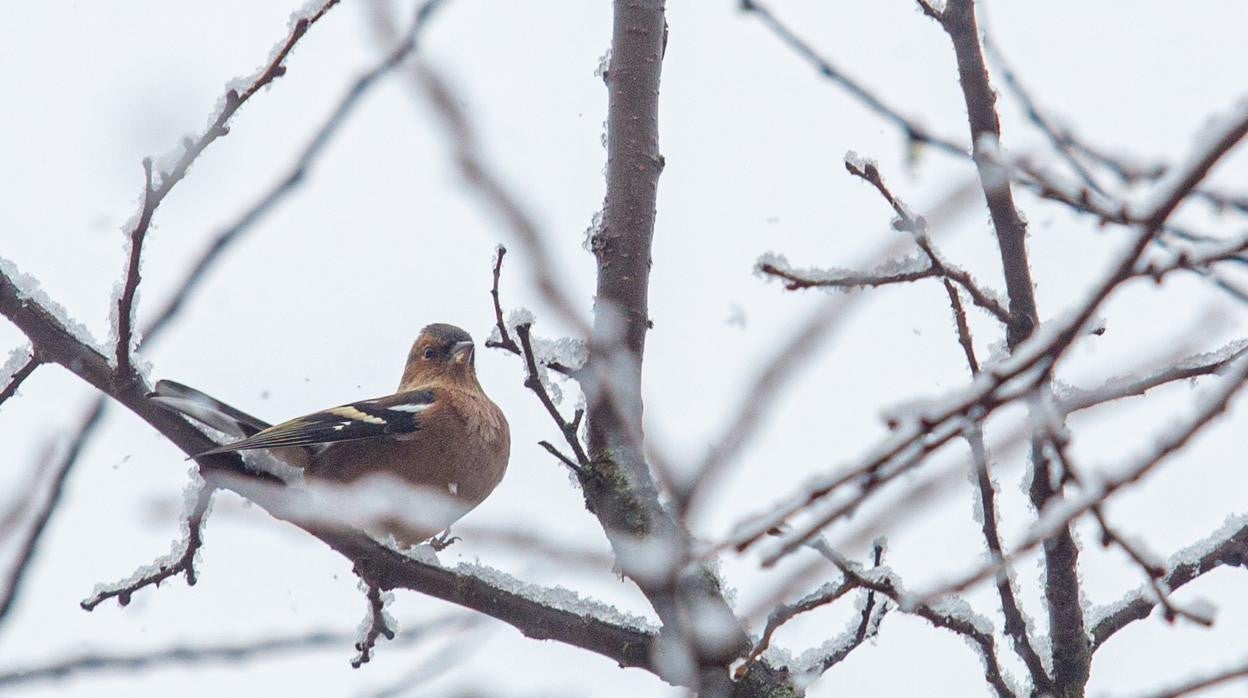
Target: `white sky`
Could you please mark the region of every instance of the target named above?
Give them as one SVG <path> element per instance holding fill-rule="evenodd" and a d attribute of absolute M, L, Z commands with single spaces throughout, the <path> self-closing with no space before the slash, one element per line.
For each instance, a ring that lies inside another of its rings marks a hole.
<path fill-rule="evenodd" d="M 886 203 L 841 165 L 847 149 L 875 159 L 894 191 L 921 214 L 974 174 L 970 164 L 927 150 L 909 167 L 900 134 L 815 72 L 728 0 L 671 1 L 659 133 L 667 166 L 660 183 L 646 371 L 647 429 L 657 447 L 679 462 L 700 457 L 740 399 L 744 384 L 823 296 L 787 293 L 751 274 L 758 254 L 775 250 L 797 265 L 855 266 L 890 236 Z M 195 296 L 176 327 L 147 352 L 154 378 L 177 378 L 266 418 L 282 418 L 392 391 L 413 335 L 430 321 L 458 323 L 483 342 L 492 324 L 489 259 L 499 241 L 511 247 L 502 289 L 505 306 L 534 308 L 544 337 L 562 333 L 531 287 L 522 250 L 459 182 L 436 119 L 397 79 L 370 92 L 299 190 L 236 245 Z M 203 126 L 227 79 L 251 73 L 283 35 L 293 3 L 45 2 L 10 4 L 0 28 L 0 88 L 7 97 L 0 133 L 0 255 L 15 262 L 102 339 L 108 334 L 108 299 L 123 267 L 121 227 L 137 208 L 143 155 L 160 155 Z M 77 605 L 96 583 L 121 578 L 169 548 L 187 475 L 183 455 L 129 413 L 113 409 L 74 473 L 13 615 L 0 630 L 0 672 L 74 655 L 255 639 L 307 630 L 353 631 L 365 608 L 348 564 L 321 544 L 229 496 L 219 496 L 194 589 L 177 580 L 87 615 Z M 558 276 L 590 309 L 594 263 L 580 243 L 603 194 L 605 88 L 592 74 L 610 39 L 609 2 L 450 0 L 425 33 L 427 56 L 452 79 L 495 164 L 540 224 L 558 258 Z M 1235 2 L 1064 2 L 987 4 L 985 25 L 1037 99 L 1094 145 L 1172 162 L 1186 153 L 1207 117 L 1243 96 L 1245 5 Z M 884 434 L 881 410 L 957 386 L 967 377 L 941 288 L 926 282 L 866 293 L 811 366 L 787 389 L 696 530 L 709 538 L 862 451 Z M 212 145 L 160 209 L 146 248 L 139 323 L 155 311 L 208 239 L 278 179 L 353 78 L 380 56 L 362 0 L 345 0 L 295 49 L 286 76 L 239 111 L 228 137 Z M 907 0 L 849 3 L 775 0 L 773 10 L 844 70 L 938 133 L 965 141 L 967 128 L 949 39 Z M 257 660 L 79 677 L 23 686 L 32 695 L 210 694 L 273 691 L 357 696 L 392 685 L 441 646 L 380 647 L 372 665 L 352 671 L 350 645 Z M 505 482 L 464 524 L 520 529 L 558 543 L 605 550 L 602 533 L 559 465 L 534 444 L 558 435 L 522 383 L 522 365 L 508 354 L 481 351 L 481 380 L 512 421 L 513 455 Z M 1243 311 L 1192 277 L 1173 276 L 1161 288 L 1139 283 L 1104 307 L 1109 332 L 1080 346 L 1061 378 L 1082 385 L 1245 335 Z M 471 631 L 446 674 L 412 688 L 412 695 L 676 695 L 650 674 L 557 643 L 528 641 L 509 627 L 488 620 Z M 1244 507 L 1240 410 L 1234 410 L 1185 454 L 1108 508 L 1113 521 L 1162 556 L 1199 538 Z M 1093 661 L 1092 694 L 1128 694 L 1243 658 L 1248 615 L 1242 572 L 1221 570 L 1178 592 L 1176 601 L 1208 597 L 1220 608 L 1212 631 L 1146 619 L 1112 639 Z M 811 693 L 968 695 L 986 691 L 976 654 L 957 637 L 895 612 L 877 639 L 827 674 Z M 1042 318 L 1052 317 L 1079 299 L 1121 237 L 1022 193 Z M 968 486 L 904 516 L 889 533 L 891 563 L 911 588 L 923 588 L 968 567 L 982 553 Z M 24 484 L 50 438 L 75 424 L 91 393 L 63 369 L 44 366 L 0 412 L 0 493 Z M 1145 434 L 1184 415 L 1194 390 L 1176 385 L 1154 396 L 1073 420 L 1075 455 L 1086 468 L 1115 465 L 1149 444 Z M 470 539 L 443 553 L 443 561 L 479 559 L 537 583 L 561 583 L 638 613 L 648 610 L 641 596 L 607 569 L 570 571 L 540 554 Z M 943 251 L 992 287 L 1002 288 L 986 210 L 979 201 L 934 230 Z M 1118 551 L 1100 549 L 1093 527 L 1080 527 L 1087 599 L 1105 604 L 1143 582 Z M 1028 524 L 1019 451 L 998 451 L 1004 539 L 1016 541 Z M 851 606 L 845 603 L 794 622 L 776 637 L 796 654 L 841 630 Z M 997 78 L 1007 150 L 1048 152 Z M 750 555 L 724 561 L 743 609 L 770 588 Z M 401 591 L 390 611 L 409 627 L 452 607 Z M 1212 233 L 1241 233 L 1246 219 L 1189 208 L 1183 215 Z M 1028 614 L 1040 617 L 1036 559 L 1028 556 L 1017 569 Z M 1215 171 L 1213 181 L 1243 190 L 1248 157 L 1241 149 Z M 1001 337 L 990 320 L 973 310 L 981 359 Z M 980 588 L 969 599 L 1000 627 L 995 594 Z M 0 350 L 21 344 L 19 332 L 0 322 Z M 935 463 L 955 467 L 965 455 L 952 449 Z M 1023 670 L 1000 643 L 1009 671 Z"/>

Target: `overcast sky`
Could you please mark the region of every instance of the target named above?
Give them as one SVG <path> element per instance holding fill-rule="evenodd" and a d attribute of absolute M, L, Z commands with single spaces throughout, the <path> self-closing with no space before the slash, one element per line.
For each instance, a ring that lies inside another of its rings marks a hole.
<path fill-rule="evenodd" d="M 671 0 L 660 104 L 660 143 L 667 165 L 660 180 L 645 383 L 647 431 L 655 447 L 677 464 L 701 457 L 741 399 L 745 385 L 825 295 L 791 293 L 752 274 L 756 257 L 770 250 L 798 265 L 856 267 L 895 237 L 886 203 L 841 163 L 848 149 L 875 159 L 896 193 L 927 215 L 943 251 L 991 287 L 1003 289 L 993 234 L 979 192 L 949 216 L 933 209 L 974 178 L 970 163 L 927 149 L 911 152 L 898 131 L 817 73 L 730 0 Z M 231 248 L 172 329 L 145 352 L 153 378 L 175 378 L 272 420 L 393 391 L 412 338 L 428 322 L 454 322 L 483 342 L 494 322 L 488 292 L 494 246 L 509 244 L 502 303 L 534 310 L 542 337 L 567 332 L 539 298 L 523 251 L 458 178 L 438 120 L 402 79 L 391 79 L 368 94 L 296 192 Z M 228 79 L 251 74 L 282 36 L 297 2 L 73 2 L 8 3 L 0 27 L 0 192 L 0 256 L 15 262 L 102 341 L 109 334 L 108 301 L 123 268 L 123 226 L 138 208 L 144 156 L 164 154 L 203 128 Z M 0 630 L 0 672 L 92 652 L 125 652 L 266 638 L 316 630 L 353 632 L 365 608 L 348 563 L 315 540 L 228 495 L 218 495 L 195 588 L 179 579 L 87 614 L 77 606 L 96 583 L 117 580 L 169 549 L 188 477 L 183 454 L 131 414 L 113 408 L 70 480 L 15 612 Z M 423 54 L 450 79 L 484 142 L 484 151 L 540 225 L 557 260 L 555 273 L 589 314 L 595 269 L 581 242 L 603 196 L 605 87 L 593 73 L 611 38 L 609 2 L 450 0 L 426 30 Z M 1057 1 L 980 3 L 984 26 L 1040 102 L 1090 142 L 1147 161 L 1175 162 L 1189 150 L 1209 117 L 1244 97 L 1246 5 L 1240 2 Z M 870 447 L 885 433 L 884 410 L 956 387 L 968 379 L 942 288 L 932 281 L 864 293 L 802 374 L 788 385 L 694 528 L 709 540 Z M 408 646 L 381 645 L 371 665 L 352 671 L 350 643 L 238 662 L 91 674 L 19 687 L 33 696 L 261 693 L 370 694 L 427 670 L 410 695 L 680 695 L 651 675 L 560 644 L 527 640 L 509 626 L 488 620 Z M 281 178 L 353 79 L 383 54 L 369 9 L 379 5 L 406 24 L 411 3 L 343 0 L 287 59 L 288 74 L 247 104 L 159 210 L 146 246 L 138 320 L 151 317 L 210 238 Z M 967 124 L 948 37 L 907 0 L 856 2 L 774 0 L 773 11 L 842 68 L 936 133 L 965 143 Z M 573 549 L 607 550 L 600 528 L 562 468 L 535 444 L 558 434 L 523 384 L 523 367 L 513 355 L 480 350 L 480 380 L 510 418 L 514 445 L 507 478 L 464 525 L 516 529 Z M 1103 309 L 1108 332 L 1080 344 L 1058 379 L 1083 386 L 1245 336 L 1243 309 L 1196 277 L 1130 286 Z M 1242 404 L 1154 476 L 1108 507 L 1113 520 L 1161 557 L 1204 536 L 1244 507 Z M 1248 640 L 1248 601 L 1242 572 L 1220 570 L 1179 591 L 1176 600 L 1212 599 L 1220 610 L 1213 630 L 1147 619 L 1120 633 L 1095 656 L 1090 692 L 1125 695 L 1241 659 Z M 896 612 L 885 620 L 879 638 L 825 675 L 811 695 L 880 694 L 977 695 L 986 691 L 977 655 L 958 637 Z M 888 560 L 911 588 L 926 588 L 976 563 L 983 553 L 960 445 L 935 459 L 928 472 L 951 471 L 955 487 L 890 523 Z M 1077 303 L 1124 237 L 1022 193 L 1042 320 Z M 60 367 L 42 367 L 0 411 L 0 493 L 24 487 L 51 441 L 78 422 L 92 392 Z M 1074 454 L 1087 468 L 1111 467 L 1148 442 L 1143 436 L 1181 417 L 1206 385 L 1182 386 L 1072 420 Z M 572 569 L 541 554 L 470 536 L 442 554 L 442 561 L 477 560 L 536 583 L 563 585 L 645 616 L 645 599 L 604 565 Z M 1088 604 L 1107 604 L 1143 583 L 1119 551 L 1100 548 L 1094 527 L 1079 526 Z M 1020 449 L 994 449 L 1007 545 L 1029 525 Z M 795 654 L 841 631 L 853 609 L 845 602 L 792 623 L 776 640 Z M 767 596 L 772 579 L 749 553 L 722 561 L 741 612 Z M 996 76 L 1007 150 L 1053 157 Z M 408 630 L 457 608 L 403 591 L 389 609 Z M 1243 233 L 1246 219 L 1189 206 L 1181 216 L 1216 234 Z M 1026 611 L 1041 619 L 1037 558 L 1025 556 L 1016 569 Z M 1214 171 L 1213 183 L 1244 189 L 1248 155 L 1241 149 Z M 972 311 L 981 356 L 1004 340 L 991 318 Z M 995 592 L 979 587 L 967 598 L 1001 627 Z M 24 342 L 17 329 L 0 322 L 0 353 Z M 1000 644 L 1011 673 L 1024 669 Z"/>

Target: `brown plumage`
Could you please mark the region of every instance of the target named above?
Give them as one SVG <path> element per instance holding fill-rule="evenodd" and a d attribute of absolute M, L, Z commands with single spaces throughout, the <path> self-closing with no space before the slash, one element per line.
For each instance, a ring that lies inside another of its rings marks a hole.
<path fill-rule="evenodd" d="M 502 412 L 484 393 L 474 371 L 474 346 L 468 333 L 452 325 L 434 324 L 423 329 L 411 349 L 396 394 L 339 406 L 270 426 L 209 396 L 171 381 L 158 381 L 151 399 L 222 431 L 245 438 L 198 455 L 268 448 L 277 458 L 304 469 L 309 482 L 352 483 L 369 475 L 390 474 L 431 496 L 423 503 L 415 492 L 412 512 L 405 512 L 401 520 L 385 519 L 368 527 L 373 534 L 392 534 L 403 544 L 412 545 L 439 533 L 486 498 L 502 479 L 509 458 L 509 426 Z"/>

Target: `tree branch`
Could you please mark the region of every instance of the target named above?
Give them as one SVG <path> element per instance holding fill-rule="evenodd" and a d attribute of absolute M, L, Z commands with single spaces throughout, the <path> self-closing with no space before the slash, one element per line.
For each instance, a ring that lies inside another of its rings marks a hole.
<path fill-rule="evenodd" d="M 303 529 L 349 559 L 360 574 L 376 583 L 383 590 L 398 588 L 411 589 L 485 613 L 513 626 L 530 638 L 553 639 L 604 655 L 625 666 L 641 667 L 654 672 L 650 647 L 656 636 L 650 631 L 562 608 L 550 607 L 541 601 L 474 576 L 423 563 L 383 547 L 362 533 Z M 201 453 L 217 445 L 184 419 L 148 400 L 141 380 L 137 382 L 116 382 L 113 368 L 102 354 L 81 342 L 54 315 L 35 300 L 22 295 L 4 273 L 0 275 L 0 312 L 28 336 L 44 360 L 62 365 L 139 416 L 187 454 Z M 224 487 L 248 497 L 272 513 L 281 510 L 282 504 L 258 489 L 244 486 L 258 477 L 236 455 L 217 455 L 198 460 L 202 473 L 211 485 L 217 473 L 234 475 Z"/>
<path fill-rule="evenodd" d="M 1158 582 L 1172 592 L 1220 566 L 1248 566 L 1248 518 L 1231 518 L 1221 531 L 1216 532 L 1208 538 L 1170 556 L 1164 565 L 1168 571 Z M 1120 603 L 1116 603 L 1104 612 L 1091 614 L 1091 648 L 1094 652 L 1108 639 L 1131 623 L 1146 618 L 1158 604 L 1158 599 L 1142 592 L 1136 592 Z"/>
<path fill-rule="evenodd" d="M 244 643 L 209 645 L 178 645 L 162 650 L 144 654 L 116 654 L 90 653 L 40 666 L 21 669 L 0 674 L 0 687 L 9 687 L 32 682 L 61 679 L 77 674 L 105 671 L 133 672 L 138 670 L 176 665 L 190 665 L 213 662 L 219 662 L 237 665 L 262 657 L 302 651 L 311 651 L 343 645 L 353 641 L 355 634 L 319 631 L 271 638 Z M 416 623 L 395 640 L 393 644 L 411 644 L 429 638 L 437 630 L 439 637 L 449 626 L 465 624 L 461 614 L 448 614 L 422 623 Z"/>
<path fill-rule="evenodd" d="M 188 586 L 194 586 L 197 581 L 195 558 L 203 543 L 202 530 L 211 500 L 216 488 L 208 483 L 199 483 L 192 495 L 193 499 L 185 520 L 185 539 L 175 544 L 175 549 L 169 556 L 157 560 L 152 567 L 141 569 L 129 578 L 114 584 L 99 585 L 89 598 L 79 604 L 85 611 L 92 611 L 101 603 L 114 597 L 122 607 L 128 605 L 134 592 L 149 586 L 159 586 L 162 581 L 185 573 Z"/>
<path fill-rule="evenodd" d="M 994 689 L 999 696 L 1013 696 L 1014 692 L 1005 681 L 996 653 L 994 635 L 990 622 L 979 616 L 966 614 L 955 604 L 948 604 L 941 608 L 925 603 L 913 603 L 905 594 L 902 584 L 895 574 L 886 569 L 865 573 L 859 567 L 832 548 L 824 538 L 820 537 L 810 541 L 808 545 L 834 564 L 847 578 L 859 586 L 882 594 L 894 602 L 902 612 L 914 615 L 926 620 L 934 626 L 948 630 L 962 636 L 975 645 L 984 662 L 985 679 Z"/>
<path fill-rule="evenodd" d="M 15 395 L 24 381 L 28 378 L 41 363 L 40 359 L 32 354 L 29 354 L 21 365 L 15 368 L 11 374 L 6 375 L 4 371 L 0 369 L 0 377 L 7 381 L 0 390 L 0 405 Z M 16 357 L 20 361 L 20 354 L 16 354 L 10 358 L 10 365 Z M 4 368 L 9 368 L 8 363 Z M 18 348 L 17 352 L 23 351 Z"/>

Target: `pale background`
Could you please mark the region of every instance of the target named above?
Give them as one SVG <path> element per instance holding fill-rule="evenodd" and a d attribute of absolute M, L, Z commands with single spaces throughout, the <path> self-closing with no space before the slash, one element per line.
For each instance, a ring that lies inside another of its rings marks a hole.
<path fill-rule="evenodd" d="M 667 165 L 660 183 L 646 372 L 647 429 L 675 461 L 700 457 L 740 398 L 743 387 L 821 295 L 791 294 L 752 275 L 755 257 L 771 249 L 799 264 L 852 266 L 887 238 L 890 212 L 873 190 L 843 171 L 847 149 L 875 158 L 894 190 L 920 212 L 973 175 L 970 164 L 926 149 L 910 167 L 900 134 L 815 72 L 728 0 L 671 0 L 659 134 Z M 272 420 L 391 391 L 418 328 L 435 321 L 456 322 L 482 342 L 493 324 L 488 292 L 492 249 L 511 237 L 458 180 L 437 120 L 400 79 L 392 79 L 368 95 L 299 190 L 228 253 L 171 331 L 146 351 L 153 378 L 174 377 Z M 295 2 L 9 2 L 0 21 L 0 250 L 102 339 L 107 336 L 109 295 L 123 268 L 121 228 L 137 208 L 143 155 L 160 155 L 203 126 L 227 79 L 250 74 L 284 33 Z M 217 499 L 195 588 L 179 579 L 87 614 L 77 606 L 96 583 L 116 580 L 169 549 L 187 476 L 184 456 L 131 414 L 114 408 L 73 475 L 14 613 L 0 630 L 0 672 L 93 651 L 116 652 L 263 638 L 306 630 L 353 631 L 365 607 L 347 563 L 318 542 L 225 494 Z M 451 0 L 427 29 L 424 52 L 452 81 L 485 141 L 485 151 L 540 224 L 558 258 L 557 274 L 590 310 L 594 266 L 580 242 L 603 196 L 605 89 L 593 72 L 611 36 L 609 2 Z M 1184 154 L 1206 118 L 1246 94 L 1243 2 L 1078 1 L 983 4 L 985 25 L 1039 100 L 1093 143 L 1148 159 L 1174 161 Z M 958 385 L 967 377 L 942 288 L 930 281 L 867 294 L 810 369 L 789 386 L 696 532 L 710 538 L 866 448 L 883 434 L 882 409 Z M 207 240 L 280 177 L 353 78 L 381 55 L 364 1 L 344 0 L 294 50 L 287 75 L 240 110 L 228 137 L 212 145 L 158 211 L 146 250 L 139 323 L 158 307 Z M 834 62 L 937 133 L 965 141 L 967 129 L 949 38 L 907 0 L 777 2 L 772 9 Z M 414 646 L 380 646 L 373 664 L 352 671 L 350 645 L 237 662 L 82 675 L 18 688 L 29 695 L 257 694 L 365 695 L 392 686 L 445 644 L 429 639 Z M 652 675 L 558 643 L 533 641 L 488 620 L 446 640 L 459 647 L 412 695 L 678 695 Z M 482 382 L 511 419 L 515 446 L 503 485 L 464 523 L 518 528 L 556 543 L 606 550 L 601 531 L 559 465 L 534 443 L 558 435 L 522 382 L 517 358 L 484 349 L 477 360 Z M 1197 279 L 1175 276 L 1159 289 L 1141 283 L 1105 308 L 1109 332 L 1081 346 L 1062 379 L 1087 385 L 1177 351 L 1210 349 L 1244 333 L 1243 312 Z M 1191 543 L 1245 507 L 1241 404 L 1190 449 L 1109 509 L 1114 520 L 1160 556 Z M 1178 592 L 1176 599 L 1210 598 L 1220 609 L 1214 630 L 1143 620 L 1116 636 L 1095 656 L 1091 693 L 1127 695 L 1243 658 L 1248 641 L 1244 572 L 1223 569 Z M 977 655 L 956 636 L 894 612 L 877 639 L 827 674 L 811 694 L 977 695 L 986 692 Z M 76 424 L 91 392 L 60 367 L 42 367 L 0 411 L 0 490 L 17 497 L 51 438 Z M 1041 316 L 1049 318 L 1080 297 L 1119 237 L 1024 194 Z M 929 586 L 978 560 L 982 546 L 967 484 L 897 522 L 887 558 L 911 588 Z M 1074 420 L 1076 454 L 1088 467 L 1123 459 L 1147 430 L 1182 415 L 1193 391 L 1180 385 L 1138 402 Z M 471 538 L 443 553 L 442 560 L 477 559 L 537 583 L 564 584 L 640 614 L 647 610 L 643 597 L 605 568 L 572 570 L 537 553 Z M 947 255 L 1001 288 L 987 213 L 979 201 L 935 231 Z M 1118 551 L 1100 549 L 1093 529 L 1080 527 L 1088 602 L 1106 604 L 1142 582 Z M 1014 542 L 1028 523 L 1019 452 L 999 451 L 1003 536 Z M 504 304 L 535 309 L 540 336 L 561 333 L 531 287 L 522 250 L 513 243 L 503 281 Z M 850 612 L 844 603 L 793 623 L 776 640 L 796 653 L 840 631 Z M 743 609 L 769 588 L 750 555 L 725 559 L 724 569 Z M 1002 101 L 1005 147 L 1018 152 L 1046 146 L 993 76 Z M 407 626 L 453 607 L 402 591 L 390 610 Z M 1244 187 L 1248 156 L 1242 149 L 1214 172 L 1214 182 Z M 1027 613 L 1040 616 L 1034 556 L 1018 568 Z M 1242 232 L 1245 218 L 1208 216 L 1194 207 L 1185 214 L 1211 231 Z M 981 588 L 970 599 L 1000 627 L 995 593 Z M 982 357 L 1001 336 L 973 311 Z M 0 350 L 20 345 L 20 333 L 0 322 Z M 999 641 L 1008 668 L 1021 677 L 1021 666 Z M 394 3 L 406 24 L 409 3 Z"/>

